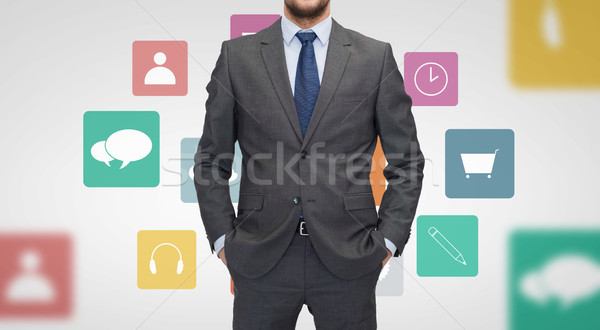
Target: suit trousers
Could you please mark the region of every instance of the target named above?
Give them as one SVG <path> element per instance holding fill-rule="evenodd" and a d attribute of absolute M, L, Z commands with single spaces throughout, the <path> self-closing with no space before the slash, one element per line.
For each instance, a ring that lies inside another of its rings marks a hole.
<path fill-rule="evenodd" d="M 304 304 L 308 305 L 308 310 L 313 316 L 316 330 L 370 330 L 377 329 L 375 289 L 382 268 L 378 267 L 364 276 L 351 280 L 345 280 L 334 275 L 326 268 L 317 255 L 310 240 L 310 236 L 303 236 L 297 232 L 283 256 L 272 270 L 264 275 L 254 279 L 246 278 L 229 268 L 234 285 L 233 330 L 286 330 L 295 328 L 298 316 Z"/>

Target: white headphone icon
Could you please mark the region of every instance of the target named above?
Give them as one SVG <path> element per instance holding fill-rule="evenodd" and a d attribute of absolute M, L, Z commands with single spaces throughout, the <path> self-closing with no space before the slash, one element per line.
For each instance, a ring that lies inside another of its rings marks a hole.
<path fill-rule="evenodd" d="M 150 270 L 152 274 L 156 274 L 157 273 L 155 260 L 153 259 L 155 251 L 160 247 L 164 245 L 168 245 L 171 246 L 177 250 L 179 254 L 179 260 L 177 264 L 177 273 L 178 275 L 182 273 L 184 265 L 183 263 L 182 256 L 181 252 L 178 247 L 173 244 L 169 243 L 161 243 L 155 247 L 152 253 L 150 262 L 149 264 Z"/>

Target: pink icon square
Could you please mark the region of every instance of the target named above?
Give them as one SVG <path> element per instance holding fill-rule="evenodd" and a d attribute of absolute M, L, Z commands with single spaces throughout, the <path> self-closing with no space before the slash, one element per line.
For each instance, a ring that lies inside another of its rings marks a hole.
<path fill-rule="evenodd" d="M 278 15 L 247 15 L 237 14 L 231 16 L 230 23 L 230 38 L 233 39 L 244 35 L 253 34 L 270 26 L 282 16 Z"/>
<path fill-rule="evenodd" d="M 63 318 L 71 315 L 72 305 L 72 246 L 70 237 L 64 234 L 5 234 L 0 234 L 0 298 L 0 317 L 18 318 L 22 317 Z"/>
<path fill-rule="evenodd" d="M 183 96 L 187 94 L 188 80 L 188 61 L 187 42 L 183 41 L 135 41 L 133 44 L 133 68 L 132 72 L 133 88 L 133 94 L 137 96 Z"/>
<path fill-rule="evenodd" d="M 411 97 L 415 106 L 456 106 L 458 103 L 458 54 L 453 52 L 407 52 L 404 58 L 404 73 L 405 87 L 406 91 Z"/>

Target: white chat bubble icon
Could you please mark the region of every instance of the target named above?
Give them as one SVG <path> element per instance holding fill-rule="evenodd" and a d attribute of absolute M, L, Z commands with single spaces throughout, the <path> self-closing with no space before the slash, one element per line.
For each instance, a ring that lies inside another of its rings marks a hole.
<path fill-rule="evenodd" d="M 152 149 L 152 140 L 143 132 L 131 129 L 124 129 L 111 134 L 106 141 L 101 141 L 94 144 L 91 151 L 92 155 L 96 160 L 104 162 L 110 167 L 109 161 L 115 159 L 120 160 L 123 162 L 120 168 L 121 169 L 128 165 L 131 162 L 143 159 L 149 154 Z"/>
<path fill-rule="evenodd" d="M 125 129 L 113 133 L 106 141 L 106 151 L 114 158 L 120 160 L 123 162 L 121 169 L 127 166 L 130 162 L 140 160 L 146 157 L 152 149 L 152 140 L 143 132 L 131 129 Z"/>
<path fill-rule="evenodd" d="M 104 162 L 107 166 L 111 166 L 109 162 L 115 159 L 109 155 L 106 150 L 105 145 L 105 141 L 101 141 L 94 144 L 91 149 L 91 155 L 97 160 L 101 162 Z"/>
<path fill-rule="evenodd" d="M 536 303 L 540 304 L 545 304 L 553 299 L 557 299 L 560 303 L 563 310 L 570 308 L 573 304 L 594 296 L 600 292 L 600 265 L 593 260 L 583 255 L 571 254 L 565 254 L 552 259 L 539 270 L 529 272 L 522 276 L 519 284 L 521 294 Z"/>

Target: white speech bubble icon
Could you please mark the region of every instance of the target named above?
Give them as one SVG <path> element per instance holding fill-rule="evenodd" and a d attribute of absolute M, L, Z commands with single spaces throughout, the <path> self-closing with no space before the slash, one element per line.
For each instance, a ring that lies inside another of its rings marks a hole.
<path fill-rule="evenodd" d="M 595 261 L 583 255 L 573 254 L 564 254 L 556 257 L 550 260 L 540 269 L 528 272 L 520 280 L 520 290 L 523 295 L 539 305 L 544 304 L 553 299 L 557 299 L 564 311 L 574 304 L 600 293 L 600 265 Z"/>
<path fill-rule="evenodd" d="M 94 144 L 91 149 L 91 154 L 94 158 L 95 159 L 101 162 L 104 162 L 107 166 L 111 166 L 109 162 L 113 160 L 114 160 L 107 152 L 105 146 L 105 141 L 101 141 Z"/>
<path fill-rule="evenodd" d="M 120 168 L 121 169 L 128 165 L 130 162 L 140 160 L 146 157 L 152 149 L 152 140 L 143 132 L 131 129 L 125 129 L 113 133 L 106 141 L 106 150 L 110 156 L 123 162 Z"/>

